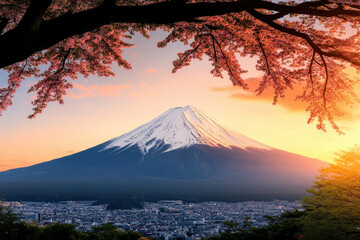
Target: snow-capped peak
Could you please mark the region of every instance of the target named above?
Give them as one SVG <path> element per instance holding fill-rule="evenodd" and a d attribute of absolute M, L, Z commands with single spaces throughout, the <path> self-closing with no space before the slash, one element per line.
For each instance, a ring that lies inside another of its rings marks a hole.
<path fill-rule="evenodd" d="M 195 107 L 190 106 L 178 107 L 170 109 L 151 121 L 119 137 L 110 140 L 108 145 L 104 148 L 121 147 L 137 145 L 144 154 L 148 152 L 148 150 L 159 144 L 168 144 L 170 147 L 165 151 L 188 147 L 195 144 L 203 144 L 213 146 L 223 146 L 229 148 L 233 146 L 239 147 L 244 149 L 249 147 L 253 148 L 270 149 L 270 147 L 255 141 L 245 136 L 226 129 L 222 127 L 212 119 L 207 116 Z"/>

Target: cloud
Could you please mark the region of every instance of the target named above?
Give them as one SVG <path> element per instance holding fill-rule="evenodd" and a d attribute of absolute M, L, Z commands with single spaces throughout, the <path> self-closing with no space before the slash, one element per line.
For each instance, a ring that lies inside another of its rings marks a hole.
<path fill-rule="evenodd" d="M 239 100 L 256 101 L 261 101 L 266 102 L 273 103 L 274 99 L 274 93 L 271 88 L 267 89 L 260 95 L 256 95 L 255 91 L 258 87 L 260 82 L 263 79 L 260 77 L 258 78 L 249 78 L 245 80 L 249 87 L 249 91 L 245 90 L 238 86 L 214 87 L 210 88 L 210 91 L 215 92 L 224 92 L 229 93 L 228 97 Z M 295 100 L 296 96 L 300 95 L 302 93 L 302 89 L 300 88 L 290 89 L 285 92 L 285 98 L 279 98 L 277 104 L 284 107 L 288 110 L 293 111 L 305 111 L 306 107 L 307 107 L 307 103 L 299 100 Z"/>
<path fill-rule="evenodd" d="M 99 96 L 106 97 L 112 97 L 110 98 L 121 96 L 124 90 L 125 90 L 133 88 L 133 86 L 129 85 L 98 85 L 98 84 L 87 86 L 82 84 L 74 83 L 73 84 L 73 90 L 76 90 L 74 91 L 69 91 L 67 95 L 68 98 L 77 99 L 87 98 Z"/>
<path fill-rule="evenodd" d="M 134 50 L 135 49 L 132 48 L 128 49 L 128 55 L 129 53 L 131 57 L 141 57 L 142 56 L 139 52 Z"/>
<path fill-rule="evenodd" d="M 342 106 L 342 108 L 344 111 L 344 115 L 338 118 L 342 121 L 342 122 L 346 124 L 347 123 L 358 122 L 360 118 L 359 105 L 360 107 L 359 103 L 355 103 L 354 107 L 351 108 L 347 106 Z M 341 127 L 343 127 L 342 125 Z"/>
<path fill-rule="evenodd" d="M 75 150 L 67 150 L 63 152 L 66 154 L 70 154 L 75 153 Z"/>
<path fill-rule="evenodd" d="M 29 163 L 24 161 L 18 161 L 13 159 L 10 159 L 6 160 L 4 162 L 0 162 L 0 172 L 3 171 L 5 171 L 11 169 L 22 167 L 29 165 Z"/>
<path fill-rule="evenodd" d="M 274 94 L 273 89 L 270 88 L 265 90 L 260 96 L 256 95 L 255 90 L 257 89 L 262 78 L 261 77 L 257 78 L 250 78 L 245 80 L 248 84 L 250 91 L 245 90 L 238 86 L 214 87 L 210 88 L 210 91 L 215 92 L 221 92 L 228 93 L 228 97 L 234 99 L 241 101 L 259 101 L 266 102 L 272 104 L 274 100 Z M 309 103 L 298 100 L 295 100 L 296 96 L 303 94 L 301 86 L 298 86 L 293 89 L 288 89 L 285 93 L 285 98 L 279 98 L 277 104 L 278 105 L 283 107 L 289 111 L 296 112 L 305 112 L 306 109 Z M 358 121 L 360 117 L 360 104 L 356 102 L 352 109 L 344 104 L 340 105 L 345 114 L 336 118 L 335 120 L 347 123 Z"/>
<path fill-rule="evenodd" d="M 246 96 L 247 95 L 251 96 L 255 94 L 254 93 L 250 91 L 245 90 L 242 88 L 238 86 L 228 86 L 224 87 L 213 87 L 209 89 L 213 92 L 236 92 L 238 94 Z"/>
<path fill-rule="evenodd" d="M 148 99 L 158 94 L 162 91 L 162 86 L 153 86 L 146 82 L 140 82 L 138 86 L 135 88 L 127 92 L 128 95 L 134 98 L 144 99 Z"/>
<path fill-rule="evenodd" d="M 10 169 L 15 168 L 17 167 L 12 165 L 6 164 L 0 164 L 0 172 L 3 171 L 9 170 Z"/>
<path fill-rule="evenodd" d="M 151 74 L 157 73 L 160 71 L 157 69 L 153 68 L 149 68 L 144 72 Z"/>

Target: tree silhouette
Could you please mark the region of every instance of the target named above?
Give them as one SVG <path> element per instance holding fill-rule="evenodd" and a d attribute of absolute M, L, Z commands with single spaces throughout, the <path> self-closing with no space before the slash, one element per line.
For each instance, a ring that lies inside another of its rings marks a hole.
<path fill-rule="evenodd" d="M 165 39 L 158 43 L 158 47 L 165 47 L 169 42 L 179 41 L 190 47 L 178 55 L 178 59 L 174 61 L 173 72 L 189 64 L 194 59 L 201 59 L 206 55 L 214 66 L 210 73 L 221 78 L 226 71 L 233 84 L 248 90 L 247 82 L 241 77 L 246 70 L 239 65 L 239 57 L 252 56 L 258 57 L 256 68 L 265 74 L 256 92 L 260 94 L 267 88 L 274 88 L 274 104 L 283 97 L 287 89 L 302 87 L 304 92 L 297 98 L 308 103 L 309 122 L 316 120 L 318 129 L 325 130 L 325 121 L 329 121 L 333 128 L 341 132 L 333 119 L 344 115 L 343 104 L 353 104 L 357 99 L 354 90 L 355 79 L 343 71 L 348 67 L 360 68 L 359 48 L 360 6 L 357 1 L 345 0 L 313 0 L 297 1 L 241 0 L 93 0 L 86 1 L 70 0 L 1 0 L 0 5 L 0 67 L 9 72 L 8 85 L 0 89 L 0 110 L 4 111 L 12 102 L 12 97 L 25 78 L 33 76 L 39 79 L 28 91 L 37 93 L 37 98 L 33 101 L 34 111 L 29 117 L 34 117 L 44 109 L 49 102 L 56 101 L 63 104 L 63 97 L 72 86 L 70 81 L 77 79 L 79 75 L 87 76 L 94 74 L 101 76 L 114 75 L 109 66 L 114 62 L 127 69 L 131 68 L 130 64 L 122 57 L 123 49 L 132 45 L 125 41 L 137 32 L 148 38 L 148 31 L 159 29 L 170 33 Z"/>

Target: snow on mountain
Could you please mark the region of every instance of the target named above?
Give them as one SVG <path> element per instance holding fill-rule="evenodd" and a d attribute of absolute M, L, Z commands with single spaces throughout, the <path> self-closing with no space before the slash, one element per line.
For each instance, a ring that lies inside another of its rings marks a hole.
<path fill-rule="evenodd" d="M 230 149 L 232 145 L 243 149 L 250 148 L 266 149 L 270 150 L 271 148 L 261 143 L 255 141 L 243 135 L 226 129 L 222 127 L 214 120 L 207 116 L 198 109 L 191 106 L 184 106 L 170 109 L 151 121 L 119 137 L 110 140 L 104 150 L 114 147 L 122 148 L 137 145 L 144 155 L 152 148 L 167 143 L 170 147 L 165 151 L 188 147 L 195 144 L 203 144 L 211 146 L 222 146 Z"/>

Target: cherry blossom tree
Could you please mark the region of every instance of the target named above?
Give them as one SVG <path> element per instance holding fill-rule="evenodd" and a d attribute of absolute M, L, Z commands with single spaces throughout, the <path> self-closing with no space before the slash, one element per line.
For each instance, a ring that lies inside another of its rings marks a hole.
<path fill-rule="evenodd" d="M 296 87 L 303 87 L 303 93 L 297 98 L 308 103 L 309 123 L 317 120 L 317 128 L 325 131 L 325 122 L 329 122 L 334 129 L 342 133 L 334 120 L 344 115 L 344 105 L 351 105 L 358 100 L 354 90 L 354 85 L 358 80 L 345 72 L 350 67 L 360 70 L 360 57 L 358 53 L 360 49 L 360 3 L 355 0 L 301 0 L 291 1 L 259 0 L 90 0 L 86 1 L 72 0 L 0 0 L 0 68 L 9 72 L 8 84 L 0 89 L 0 111 L 5 111 L 12 103 L 12 98 L 19 87 L 28 77 L 35 77 L 39 81 L 29 88 L 29 93 L 34 92 L 38 95 L 32 102 L 34 112 L 28 117 L 33 118 L 45 108 L 48 103 L 55 101 L 63 104 L 63 97 L 72 86 L 71 82 L 75 80 L 81 75 L 86 77 L 92 74 L 100 76 L 110 76 L 114 74 L 109 66 L 114 62 L 127 69 L 131 68 L 130 64 L 122 57 L 123 49 L 133 46 L 125 41 L 138 32 L 148 38 L 148 31 L 160 29 L 169 33 L 165 39 L 158 43 L 158 47 L 166 47 L 169 43 L 179 41 L 188 46 L 187 50 L 178 54 L 178 58 L 173 63 L 175 72 L 184 66 L 188 66 L 193 59 L 201 59 L 205 56 L 210 60 L 213 68 L 210 73 L 219 78 L 226 72 L 233 84 L 248 90 L 247 82 L 241 76 L 247 71 L 240 66 L 239 58 L 249 56 L 258 58 L 256 69 L 265 73 L 255 93 L 260 94 L 268 88 L 274 89 L 274 104 L 286 95 L 286 90 Z"/>

